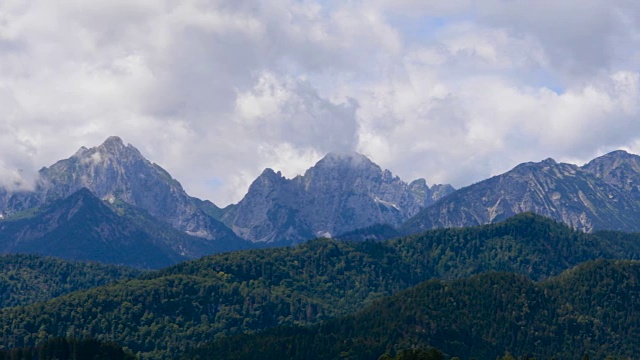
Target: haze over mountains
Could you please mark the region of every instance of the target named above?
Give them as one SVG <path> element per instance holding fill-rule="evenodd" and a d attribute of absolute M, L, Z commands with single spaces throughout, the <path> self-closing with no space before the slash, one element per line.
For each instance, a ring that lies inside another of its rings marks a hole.
<path fill-rule="evenodd" d="M 149 268 L 155 268 L 213 253 L 258 247 L 297 244 L 316 237 L 338 237 L 348 232 L 348 239 L 379 239 L 400 234 L 411 234 L 435 228 L 472 226 L 500 221 L 522 212 L 532 212 L 558 220 L 582 231 L 611 230 L 640 231 L 640 157 L 619 150 L 598 158 L 583 166 L 555 162 L 551 159 L 518 165 L 513 170 L 458 190 L 448 185 L 428 185 L 424 179 L 406 182 L 357 153 L 330 153 L 303 174 L 289 180 L 273 169 L 266 169 L 253 183 L 242 201 L 222 209 L 210 202 L 189 196 L 176 179 L 159 166 L 144 158 L 136 148 L 117 137 L 110 137 L 100 146 L 82 149 L 72 156 L 43 169 L 33 191 L 13 192 L 0 188 L 0 213 L 7 217 L 0 222 L 0 252 L 33 252 L 75 259 L 86 259 Z"/>

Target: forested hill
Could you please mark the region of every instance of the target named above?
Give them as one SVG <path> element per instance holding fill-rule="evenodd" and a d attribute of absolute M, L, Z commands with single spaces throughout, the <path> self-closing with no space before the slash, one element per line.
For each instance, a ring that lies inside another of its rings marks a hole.
<path fill-rule="evenodd" d="M 524 274 L 536 280 L 558 274 L 564 270 L 585 261 L 601 258 L 622 259 L 640 259 L 640 234 L 615 232 L 588 234 L 574 230 L 559 222 L 531 213 L 522 213 L 500 223 L 464 228 L 436 229 L 424 233 L 381 242 L 367 242 L 355 243 L 321 239 L 292 248 L 279 248 L 214 255 L 197 260 L 184 262 L 156 272 L 149 273 L 148 277 L 159 277 L 176 274 L 205 276 L 223 273 L 239 276 L 241 280 L 266 279 L 276 284 L 287 278 L 308 274 L 334 272 L 341 275 L 362 276 L 357 270 L 361 266 L 376 268 L 380 275 L 400 274 L 405 284 L 432 278 L 459 278 L 487 271 L 506 271 Z"/>
<path fill-rule="evenodd" d="M 640 247 L 635 235 L 604 238 L 571 230 L 562 224 L 531 214 L 522 214 L 502 223 L 471 228 L 434 230 L 423 234 L 384 242 L 349 243 L 324 239 L 316 240 L 291 248 L 255 250 L 215 255 L 177 265 L 160 271 L 149 273 L 140 278 L 64 296 L 42 303 L 0 311 L 0 337 L 8 347 L 31 346 L 42 339 L 61 336 L 90 336 L 103 340 L 114 341 L 133 350 L 143 358 L 165 358 L 177 355 L 222 335 L 259 331 L 280 325 L 307 325 L 352 313 L 375 300 L 433 278 L 454 279 L 492 270 L 514 272 L 536 279 L 547 278 L 582 262 L 599 258 L 640 258 Z"/>
<path fill-rule="evenodd" d="M 314 327 L 302 328 L 277 328 L 258 335 L 241 335 L 221 339 L 211 345 L 185 355 L 184 359 L 233 359 L 238 360 L 261 359 L 319 360 L 324 359 L 376 359 L 386 352 L 393 353 L 400 349 L 436 347 L 449 355 L 462 358 L 495 359 L 506 353 L 532 358 L 567 360 L 582 359 L 585 354 L 594 359 L 603 359 L 610 355 L 616 358 L 636 358 L 640 350 L 638 339 L 640 335 L 640 261 L 599 260 L 583 264 L 556 277 L 536 283 L 521 275 L 510 273 L 490 273 L 452 281 L 432 280 L 387 298 L 381 299 L 357 314 L 328 321 Z"/>
<path fill-rule="evenodd" d="M 0 308 L 13 306 L 24 305 L 53 298 L 71 292 L 101 286 L 119 280 L 136 277 L 142 274 L 141 270 L 134 269 L 118 266 L 89 262 L 69 261 L 48 257 L 33 255 L 19 254 L 15 255 L 0 255 Z"/>

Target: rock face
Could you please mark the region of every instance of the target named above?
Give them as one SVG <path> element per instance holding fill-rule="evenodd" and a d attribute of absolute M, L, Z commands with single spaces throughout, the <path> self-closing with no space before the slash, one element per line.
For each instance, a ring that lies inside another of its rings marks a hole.
<path fill-rule="evenodd" d="M 270 169 L 266 169 L 252 184 L 246 196 L 237 204 L 227 208 L 222 218 L 223 222 L 232 228 L 239 236 L 254 242 L 286 244 L 293 244 L 315 237 L 336 235 L 360 228 L 382 223 L 397 226 L 423 208 L 454 191 L 450 185 L 437 185 L 431 188 L 421 179 L 407 184 L 387 170 L 383 170 L 366 157 L 356 153 L 341 154 L 331 153 L 305 172 L 303 176 L 288 179 Z"/>
<path fill-rule="evenodd" d="M 172 178 L 168 172 L 144 158 L 136 148 L 131 145 L 125 145 L 119 137 L 110 137 L 100 146 L 88 149 L 83 147 L 73 156 L 40 170 L 40 178 L 34 193 L 0 194 L 0 209 L 6 212 L 14 212 L 24 210 L 66 197 L 83 188 L 87 188 L 98 197 L 109 202 L 121 201 L 145 210 L 151 215 L 189 234 L 213 240 L 221 239 L 238 240 L 233 232 L 200 208 L 199 201 L 187 195 L 178 181 Z"/>
<path fill-rule="evenodd" d="M 12 220 L 10 215 L 25 211 L 40 211 L 43 207 L 51 210 L 51 205 L 83 192 L 89 192 L 112 213 L 107 216 L 106 210 L 100 212 L 100 225 L 93 224 L 97 215 L 88 216 L 86 226 L 70 217 L 68 222 L 48 226 L 52 229 L 66 229 L 45 232 L 26 237 L 18 236 L 21 242 L 13 247 L 6 247 L 0 251 L 26 251 L 69 258 L 84 259 L 142 267 L 158 267 L 219 252 L 247 249 L 253 247 L 251 243 L 238 237 L 226 226 L 214 218 L 212 214 L 221 210 L 211 203 L 190 197 L 178 182 L 159 166 L 148 161 L 131 145 L 125 145 L 119 137 L 110 137 L 102 145 L 89 149 L 83 147 L 71 157 L 40 170 L 38 182 L 34 191 L 11 193 L 0 188 L 0 214 Z M 119 243 L 112 236 L 118 236 L 132 243 L 122 244 L 122 254 L 110 252 L 111 248 L 102 245 Z M 71 242 L 58 246 L 62 239 L 55 236 L 64 233 L 73 233 L 78 242 Z M 71 230 L 72 225 L 87 231 L 86 237 Z M 109 231 L 93 232 L 92 224 Z M 147 260 L 142 259 L 141 252 L 135 249 L 146 251 Z M 19 226 L 31 229 L 32 224 L 28 222 Z M 57 249 L 67 249 L 63 254 L 58 254 Z M 91 242 L 95 248 L 91 249 Z"/>
<path fill-rule="evenodd" d="M 423 210 L 401 227 L 402 233 L 413 233 L 433 228 L 470 226 L 501 221 L 517 213 L 532 212 L 561 221 L 575 228 L 588 232 L 602 229 L 632 231 L 640 231 L 640 157 L 619 150 L 596 159 L 582 167 L 570 164 L 558 163 L 551 159 L 536 163 L 525 163 L 504 174 L 483 181 L 459 190 L 450 196 Z"/>
<path fill-rule="evenodd" d="M 608 230 L 640 231 L 640 164 L 640 156 L 616 151 L 598 158 L 581 167 L 548 159 L 538 163 L 524 163 L 505 173 L 456 191 L 450 185 L 436 185 L 429 187 L 423 178 L 407 183 L 362 155 L 355 153 L 330 153 L 300 176 L 290 179 L 268 168 L 254 181 L 245 197 L 237 204 L 221 209 L 210 202 L 190 197 L 178 182 L 159 166 L 145 159 L 135 147 L 124 144 L 119 137 L 110 137 L 102 145 L 88 149 L 83 147 L 73 156 L 42 169 L 35 190 L 30 192 L 11 192 L 0 188 L 0 218 L 41 207 L 66 198 L 85 188 L 123 217 L 127 217 L 140 228 L 151 228 L 153 241 L 179 257 L 193 258 L 215 252 L 250 248 L 257 244 L 261 246 L 291 245 L 316 237 L 338 237 L 344 234 L 369 239 L 379 239 L 394 235 L 388 226 L 400 227 L 401 233 L 413 233 L 433 228 L 470 226 L 501 221 L 521 212 L 532 212 L 558 220 L 583 231 Z M 170 228 L 208 241 L 196 241 L 191 238 L 179 240 L 177 236 L 166 237 Z M 168 225 L 166 232 L 153 225 L 156 221 Z"/>
<path fill-rule="evenodd" d="M 619 150 L 595 159 L 581 168 L 606 183 L 628 192 L 636 198 L 640 199 L 640 156 L 632 154 Z"/>

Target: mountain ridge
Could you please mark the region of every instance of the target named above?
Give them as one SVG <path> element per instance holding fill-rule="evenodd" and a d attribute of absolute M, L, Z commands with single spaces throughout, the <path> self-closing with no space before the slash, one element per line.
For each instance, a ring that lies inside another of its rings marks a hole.
<path fill-rule="evenodd" d="M 384 170 L 364 155 L 356 153 L 329 153 L 302 174 L 288 180 L 280 173 L 268 168 L 252 183 L 246 195 L 240 202 L 225 209 L 222 221 L 234 230 L 239 236 L 259 243 L 294 244 L 313 237 L 328 237 L 380 223 L 387 223 L 397 226 L 421 208 L 452 192 L 453 188 L 447 185 L 435 185 L 430 189 L 423 178 L 407 184 L 388 170 Z"/>
<path fill-rule="evenodd" d="M 243 199 L 222 209 L 211 202 L 189 196 L 178 181 L 160 166 L 147 160 L 133 145 L 124 143 L 118 136 L 111 136 L 94 148 L 82 147 L 73 155 L 40 170 L 40 178 L 33 192 L 10 192 L 0 188 L 0 214 L 9 216 L 64 198 L 83 188 L 88 188 L 99 198 L 111 203 L 127 203 L 187 234 L 207 239 L 221 249 L 229 250 L 297 244 L 317 237 L 332 237 L 347 234 L 353 238 L 362 229 L 368 229 L 364 237 L 381 239 L 392 235 L 394 231 L 383 230 L 383 224 L 396 228 L 403 234 L 416 233 L 434 228 L 472 226 L 500 221 L 522 212 L 533 212 L 559 220 L 577 229 L 589 232 L 604 230 L 640 231 L 640 178 L 640 157 L 620 150 L 603 155 L 582 166 L 557 162 L 551 158 L 536 162 L 523 163 L 504 173 L 457 190 L 448 185 L 433 184 L 430 188 L 423 178 L 407 182 L 376 164 L 364 155 L 354 152 L 330 152 L 302 174 L 289 179 L 274 169 L 266 168 L 252 183 Z M 386 234 L 375 234 L 376 227 Z"/>
<path fill-rule="evenodd" d="M 628 191 L 640 185 L 640 166 L 632 168 L 628 166 L 626 172 L 617 174 L 617 178 L 622 178 L 633 186 L 622 186 L 619 181 L 607 180 L 611 170 L 605 175 L 598 175 L 597 164 L 620 164 L 620 160 L 611 160 L 620 156 L 637 161 L 640 157 L 619 151 L 604 155 L 581 167 L 571 164 L 559 163 L 552 159 L 523 163 L 504 173 L 460 189 L 446 198 L 423 210 L 401 226 L 401 232 L 407 234 L 440 227 L 457 227 L 470 226 L 498 221 L 518 213 L 530 211 L 562 221 L 574 228 L 589 232 L 600 230 L 640 231 L 640 192 Z"/>
<path fill-rule="evenodd" d="M 174 227 L 190 234 L 211 240 L 236 238 L 232 231 L 200 208 L 200 201 L 189 196 L 178 182 L 164 169 L 158 165 L 149 161 L 131 144 L 125 145 L 121 138 L 112 135 L 99 146 L 90 148 L 82 147 L 73 155 L 39 171 L 39 177 L 34 192 L 22 192 L 0 196 L 0 210 L 6 213 L 16 212 L 39 206 L 52 201 L 64 198 L 83 188 L 91 190 L 97 197 L 110 201 L 120 200 L 147 211 L 153 216 L 170 224 Z"/>
<path fill-rule="evenodd" d="M 178 262 L 226 250 L 226 246 L 235 249 L 242 248 L 244 243 L 233 244 L 213 242 L 203 238 L 194 237 L 175 229 L 140 210 L 125 203 L 110 203 L 97 198 L 89 189 L 82 188 L 68 197 L 50 202 L 33 209 L 19 217 L 0 220 L 0 253 L 33 253 L 58 257 L 70 260 L 91 260 L 105 263 L 126 265 L 141 268 L 158 268 L 174 264 Z M 244 248 L 249 248 L 248 242 Z"/>

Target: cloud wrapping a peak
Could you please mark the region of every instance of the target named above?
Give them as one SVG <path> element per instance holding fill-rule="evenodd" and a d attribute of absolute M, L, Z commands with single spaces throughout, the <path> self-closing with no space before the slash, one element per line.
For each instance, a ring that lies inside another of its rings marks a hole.
<path fill-rule="evenodd" d="M 282 0 L 265 2 L 245 1 L 78 1 L 5 0 L 0 5 L 0 184 L 14 189 L 32 183 L 38 169 L 73 154 L 81 146 L 93 147 L 112 135 L 119 135 L 182 182 L 187 192 L 223 205 L 240 200 L 252 180 L 269 166 L 291 177 L 302 172 L 330 151 L 358 151 L 407 180 L 423 177 L 430 183 L 451 183 L 458 188 L 511 168 L 518 163 L 552 157 L 558 160 L 583 161 L 617 148 L 640 151 L 639 92 L 639 5 L 628 0 L 548 1 L 355 1 L 351 2 Z"/>

